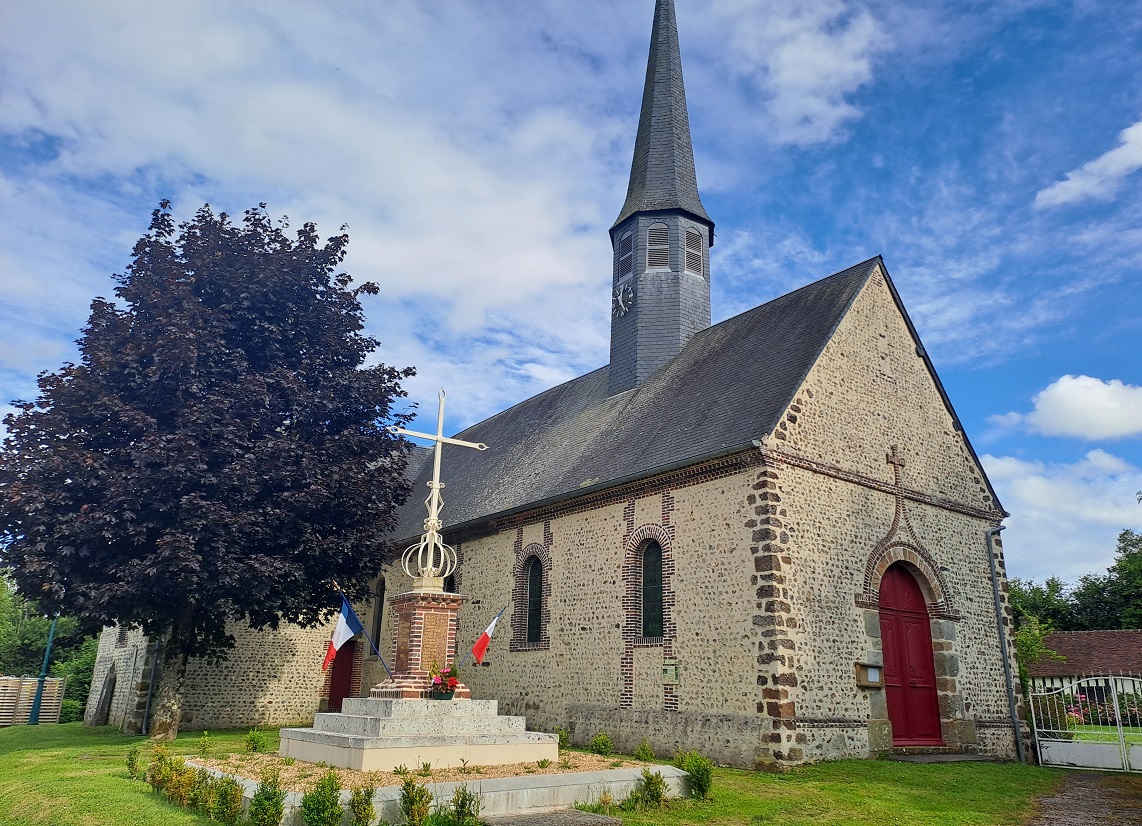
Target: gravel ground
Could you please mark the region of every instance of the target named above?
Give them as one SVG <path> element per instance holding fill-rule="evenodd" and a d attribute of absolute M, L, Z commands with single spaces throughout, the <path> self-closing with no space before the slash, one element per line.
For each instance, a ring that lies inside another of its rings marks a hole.
<path fill-rule="evenodd" d="M 1058 793 L 1050 797 L 1040 798 L 1037 802 L 1039 816 L 1028 826 L 1124 826 L 1129 823 L 1135 826 L 1142 824 L 1142 775 L 1078 771 L 1068 771 Z"/>

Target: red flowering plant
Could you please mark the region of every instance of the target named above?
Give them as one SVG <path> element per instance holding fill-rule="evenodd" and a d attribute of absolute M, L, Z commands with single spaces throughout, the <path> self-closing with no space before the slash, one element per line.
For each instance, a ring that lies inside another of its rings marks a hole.
<path fill-rule="evenodd" d="M 434 694 L 442 694 L 455 691 L 460 683 L 457 669 L 454 665 L 441 668 L 434 662 L 430 670 L 430 692 Z"/>

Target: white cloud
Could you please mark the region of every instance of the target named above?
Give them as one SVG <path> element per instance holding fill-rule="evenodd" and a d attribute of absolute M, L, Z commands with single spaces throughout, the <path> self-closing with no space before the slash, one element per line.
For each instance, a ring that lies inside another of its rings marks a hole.
<path fill-rule="evenodd" d="M 1036 194 L 1034 204 L 1036 208 L 1047 208 L 1090 199 L 1099 200 L 1108 200 L 1114 197 L 1123 179 L 1142 167 L 1142 119 L 1119 133 L 1120 145 L 1067 174 L 1065 179 L 1043 189 Z"/>
<path fill-rule="evenodd" d="M 854 94 L 872 80 L 874 59 L 892 45 L 881 25 L 867 9 L 839 0 L 820 0 L 809 4 L 785 2 L 756 3 L 752 0 L 713 0 L 708 13 L 719 22 L 706 34 L 729 38 L 718 48 L 709 49 L 722 75 L 737 78 L 761 96 L 770 122 L 762 135 L 778 143 L 806 145 L 833 139 L 844 124 L 863 115 L 859 107 L 851 101 Z M 743 117 L 749 111 L 743 106 Z"/>
<path fill-rule="evenodd" d="M 1106 381 L 1083 375 L 1064 375 L 1033 397 L 1034 410 L 1025 414 L 1011 412 L 990 417 L 988 422 L 1002 430 L 1022 426 L 1032 432 L 1053 436 L 1068 436 L 1093 440 L 1122 438 L 1142 434 L 1142 387 L 1127 384 L 1117 379 Z"/>
<path fill-rule="evenodd" d="M 1005 508 L 1012 514 L 1006 522 L 1008 529 L 1003 535 L 1008 575 L 1042 580 L 1055 575 L 1072 582 L 1086 572 L 1100 573 L 1113 562 L 1117 535 L 1123 528 L 1142 529 L 1142 508 L 1136 503 L 1135 492 L 1142 487 L 1142 471 L 1119 457 L 1094 449 L 1073 463 L 1047 463 L 1008 456 L 982 455 L 981 460 Z"/>

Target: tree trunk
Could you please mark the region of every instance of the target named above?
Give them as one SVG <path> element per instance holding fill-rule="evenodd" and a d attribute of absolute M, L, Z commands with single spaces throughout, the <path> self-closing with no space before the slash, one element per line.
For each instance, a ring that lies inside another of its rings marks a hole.
<path fill-rule="evenodd" d="M 178 732 L 182 711 L 182 688 L 190 647 L 190 624 L 177 623 L 167 632 L 163 645 L 160 678 L 153 697 L 148 735 L 155 740 L 173 740 Z"/>

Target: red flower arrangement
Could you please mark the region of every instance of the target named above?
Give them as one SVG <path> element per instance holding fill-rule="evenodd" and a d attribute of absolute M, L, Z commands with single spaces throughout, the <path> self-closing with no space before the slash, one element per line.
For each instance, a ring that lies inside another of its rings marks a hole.
<path fill-rule="evenodd" d="M 434 662 L 430 671 L 430 691 L 434 694 L 443 694 L 456 691 L 460 683 L 457 670 L 455 666 L 446 666 L 442 669 Z"/>

